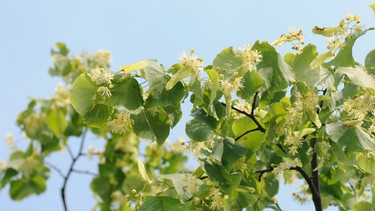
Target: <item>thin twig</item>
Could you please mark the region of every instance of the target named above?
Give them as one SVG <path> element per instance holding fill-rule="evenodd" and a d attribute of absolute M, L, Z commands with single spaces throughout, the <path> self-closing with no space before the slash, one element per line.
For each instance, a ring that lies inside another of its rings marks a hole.
<path fill-rule="evenodd" d="M 72 172 L 76 173 L 85 174 L 93 176 L 97 176 L 97 174 L 89 171 L 87 170 L 72 169 Z"/>
<path fill-rule="evenodd" d="M 65 176 L 61 170 L 61 169 L 58 168 L 58 167 L 47 161 L 44 162 L 49 166 L 49 167 L 53 169 L 54 169 L 64 180 Z"/>
<path fill-rule="evenodd" d="M 272 168 L 261 170 L 257 170 L 256 173 L 260 173 L 259 177 L 258 178 L 258 182 L 260 182 L 263 175 L 265 173 L 273 171 L 274 168 L 270 167 Z"/>
<path fill-rule="evenodd" d="M 257 128 L 252 129 L 245 132 L 236 138 L 235 139 L 236 142 L 238 140 L 247 134 L 252 132 L 260 130 L 261 129 L 257 127 Z"/>
<path fill-rule="evenodd" d="M 76 156 L 73 155 L 73 153 L 69 147 L 70 146 L 67 146 L 70 156 L 71 154 L 72 160 L 72 161 L 68 171 L 64 179 L 63 185 L 61 189 L 61 196 L 64 208 L 65 211 L 68 211 L 66 200 L 66 198 L 65 191 L 68 180 L 72 172 L 73 172 L 74 166 L 79 158 L 81 156 L 85 140 L 86 135 L 88 130 L 86 129 L 85 129 L 82 134 L 82 137 L 80 145 L 79 150 Z"/>

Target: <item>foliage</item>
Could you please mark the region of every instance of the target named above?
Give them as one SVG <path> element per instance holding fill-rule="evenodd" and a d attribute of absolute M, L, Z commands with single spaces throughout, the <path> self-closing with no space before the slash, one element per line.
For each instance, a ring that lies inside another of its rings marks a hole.
<path fill-rule="evenodd" d="M 363 28 L 359 16 L 348 15 L 335 27 L 313 27 L 313 33 L 328 37 L 328 52 L 318 53 L 314 44 L 304 44 L 302 31 L 293 30 L 272 43 L 258 41 L 241 49 L 229 47 L 221 51 L 210 65 L 203 66 L 204 61 L 193 52 L 181 54 L 180 62 L 167 69 L 155 60 L 146 60 L 123 66 L 117 73 L 110 70 L 110 53 L 102 50 L 92 55 L 84 52 L 79 56 L 71 57 L 65 44 L 59 42 L 51 52 L 54 64 L 49 71 L 52 76 L 60 76 L 66 85 L 59 85 L 54 97 L 46 99 L 32 99 L 27 108 L 19 115 L 17 123 L 30 140 L 26 150 L 14 149 L 7 164 L 0 171 L 0 188 L 10 185 L 10 197 L 16 201 L 44 191 L 51 168 L 58 171 L 64 180 L 62 198 L 66 209 L 64 188 L 71 173 L 75 171 L 74 166 L 77 159 L 84 155 L 99 157 L 98 173 L 93 176 L 90 189 L 99 197 L 97 208 L 101 210 L 191 210 L 261 210 L 265 208 L 280 210 L 276 197 L 281 177 L 290 185 L 297 179 L 306 181 L 300 192 L 294 194 L 297 201 L 304 202 L 312 198 L 317 211 L 332 205 L 342 210 L 375 209 L 375 189 L 375 49 L 368 54 L 364 64 L 355 61 L 352 52 L 356 40 L 374 28 Z M 192 119 L 186 122 L 186 134 L 191 140 L 180 140 L 170 143 L 165 141 L 182 116 L 181 104 L 189 100 L 193 107 L 190 113 Z M 68 174 L 64 174 L 55 166 L 45 162 L 46 157 L 66 148 L 71 155 L 72 161 Z M 103 152 L 92 148 L 85 153 L 83 148 L 87 131 L 106 141 Z M 283 56 L 274 48 L 290 41 L 295 53 L 288 52 Z M 75 156 L 69 147 L 69 140 L 81 138 L 79 153 Z M 199 166 L 195 169 L 185 168 L 188 153 L 197 159 Z M 140 146 L 141 142 L 147 142 L 145 149 Z"/>

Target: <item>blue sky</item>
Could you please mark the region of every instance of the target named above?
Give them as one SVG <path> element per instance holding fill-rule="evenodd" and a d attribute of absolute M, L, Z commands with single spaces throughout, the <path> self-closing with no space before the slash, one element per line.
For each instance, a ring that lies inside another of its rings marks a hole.
<path fill-rule="evenodd" d="M 17 140 L 16 145 L 22 147 L 26 141 L 22 139 L 22 134 L 15 124 L 18 113 L 27 107 L 28 96 L 43 98 L 53 94 L 54 87 L 61 80 L 48 76 L 48 67 L 52 65 L 50 50 L 56 42 L 65 42 L 73 54 L 79 54 L 83 50 L 94 53 L 98 49 L 105 49 L 111 51 L 113 56 L 112 71 L 118 71 L 120 65 L 136 62 L 142 59 L 151 59 L 156 58 L 167 67 L 176 62 L 180 53 L 194 48 L 196 53 L 204 59 L 206 65 L 211 63 L 216 54 L 226 47 L 231 46 L 239 47 L 260 40 L 274 41 L 282 34 L 287 32 L 289 27 L 301 28 L 305 34 L 305 42 L 318 44 L 319 52 L 325 51 L 325 38 L 312 34 L 311 29 L 315 26 L 334 26 L 347 13 L 362 15 L 362 23 L 369 27 L 375 25 L 372 10 L 367 6 L 374 2 L 367 0 L 357 1 L 341 0 L 343 1 L 325 0 L 308 1 L 292 0 L 277 1 L 265 0 L 261 1 L 243 0 L 226 1 L 222 0 L 159 1 L 133 0 L 110 0 L 106 1 L 92 0 L 67 1 L 39 0 L 30 1 L 24 0 L 0 0 L 0 79 L 0 136 L 4 137 L 7 132 L 13 133 Z M 49 179 L 47 192 L 37 197 L 31 197 L 21 202 L 12 202 L 8 196 L 7 189 L 0 191 L 0 210 L 28 210 L 62 210 L 59 191 L 63 181 L 54 171 Z M 67 192 L 69 210 L 90 210 L 94 204 L 93 194 L 88 190 L 90 176 L 74 174 L 70 181 Z M 358 39 L 354 52 L 355 58 L 362 63 L 368 51 L 375 48 L 375 32 L 369 32 L 366 36 Z M 282 192 L 279 196 L 281 207 L 287 210 L 294 210 L 303 208 L 292 200 L 286 187 L 282 187 Z M 66 167 L 67 153 L 60 153 L 47 160 Z M 0 159 L 7 159 L 9 152 L 4 141 L 0 141 Z M 95 162 L 80 162 L 82 168 L 95 169 Z M 174 133 L 183 134 L 184 123 L 181 122 Z M 95 139 L 86 145 L 102 145 L 103 143 Z M 305 209 L 311 211 L 314 207 L 310 204 Z M 282 53 L 286 49 L 280 49 Z"/>

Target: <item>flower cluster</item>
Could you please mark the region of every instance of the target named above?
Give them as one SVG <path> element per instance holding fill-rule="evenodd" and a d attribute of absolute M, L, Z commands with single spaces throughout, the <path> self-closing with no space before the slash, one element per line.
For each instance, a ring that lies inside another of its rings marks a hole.
<path fill-rule="evenodd" d="M 125 135 L 131 130 L 133 123 L 134 125 L 134 120 L 130 118 L 130 113 L 126 111 L 121 110 L 117 115 L 116 113 L 116 118 L 115 118 L 106 124 L 110 132 L 118 134 Z"/>
<path fill-rule="evenodd" d="M 16 149 L 15 144 L 14 146 L 15 141 L 13 135 L 11 133 L 7 133 L 5 136 L 5 140 L 7 144 L 9 149 L 13 151 L 14 150 Z"/>
<path fill-rule="evenodd" d="M 273 172 L 276 176 L 280 176 L 283 171 L 288 170 L 293 167 L 297 167 L 295 166 L 301 167 L 302 165 L 302 163 L 296 159 L 293 160 L 289 158 L 283 158 L 282 162 L 277 165 L 273 170 Z"/>
<path fill-rule="evenodd" d="M 302 139 L 297 136 L 296 136 L 293 134 L 289 135 L 287 135 L 284 141 L 284 145 L 289 146 L 289 154 L 293 155 L 293 156 L 297 154 L 299 152 L 297 151 L 302 145 Z"/>
<path fill-rule="evenodd" d="M 98 87 L 97 91 L 102 99 L 108 99 L 111 95 L 111 93 L 110 88 L 114 88 L 113 87 L 111 80 L 113 80 L 114 74 L 110 71 L 103 68 L 95 67 L 96 68 L 92 69 L 88 75 L 91 79 L 91 81 L 95 82 Z"/>
<path fill-rule="evenodd" d="M 252 109 L 252 105 L 249 103 L 245 101 L 236 100 L 235 102 L 234 100 L 234 107 L 249 114 L 251 113 Z M 239 119 L 245 116 L 245 115 L 233 110 L 232 111 L 232 115 L 234 118 L 235 119 Z"/>
<path fill-rule="evenodd" d="M 224 94 L 224 95 L 228 95 L 232 92 L 236 92 L 243 88 L 244 87 L 242 83 L 242 77 L 236 77 L 232 80 L 227 80 L 221 79 L 219 80 L 220 88 Z M 221 78 L 223 78 L 222 76 Z"/>
<path fill-rule="evenodd" d="M 198 179 L 193 175 L 189 173 L 185 173 L 187 174 L 184 174 L 182 181 L 181 180 L 182 184 L 183 190 L 190 196 L 194 195 L 196 193 L 200 190 L 201 186 L 203 183 L 202 181 Z"/>
<path fill-rule="evenodd" d="M 246 46 L 242 49 L 239 49 L 240 54 L 239 56 L 242 60 L 242 67 L 247 70 L 251 71 L 251 70 L 255 69 L 255 66 L 262 61 L 262 56 L 259 51 L 250 49 L 253 47 L 250 45 L 244 45 Z"/>
<path fill-rule="evenodd" d="M 301 29 L 297 30 L 293 27 L 292 27 L 290 28 L 289 29 L 289 33 L 288 35 L 282 34 L 279 39 L 275 40 L 272 44 L 273 45 L 280 46 L 284 44 L 285 42 L 289 42 L 292 43 L 292 49 L 298 51 L 296 52 L 301 53 L 303 48 L 304 42 L 304 34 L 303 34 Z"/>
<path fill-rule="evenodd" d="M 190 67 L 193 71 L 193 74 L 197 77 L 199 77 L 201 72 L 203 68 L 203 59 L 197 56 L 198 55 L 192 55 L 194 54 L 194 50 L 192 50 L 191 49 L 190 54 L 187 54 L 183 51 L 179 59 L 180 60 L 182 65 Z"/>
<path fill-rule="evenodd" d="M 100 65 L 107 66 L 111 63 L 111 55 L 109 51 L 101 49 L 99 49 L 95 55 L 94 56 L 94 57 Z"/>
<path fill-rule="evenodd" d="M 375 95 L 373 94 L 369 91 L 364 91 L 359 95 L 354 98 L 351 98 L 342 104 L 342 108 L 346 113 L 348 117 L 352 120 L 363 120 L 369 112 L 374 114 L 375 104 Z"/>
<path fill-rule="evenodd" d="M 333 52 L 333 53 L 342 48 L 345 46 L 345 39 L 353 35 L 358 35 L 362 33 L 364 27 L 360 22 L 361 17 L 358 15 L 346 14 L 348 15 L 345 15 L 344 19 L 340 20 L 339 25 L 333 33 L 334 36 L 327 39 L 328 46 L 327 47 L 329 51 Z M 325 28 L 321 29 L 324 30 Z"/>
<path fill-rule="evenodd" d="M 228 194 L 223 196 L 223 195 L 219 188 L 216 188 L 214 187 L 210 189 L 210 193 L 208 197 L 212 200 L 211 201 L 210 209 L 215 210 L 221 210 L 224 204 L 224 200 L 228 200 L 229 198 Z"/>
<path fill-rule="evenodd" d="M 56 87 L 55 92 L 55 101 L 57 105 L 57 106 L 62 107 L 67 107 L 70 103 L 70 93 L 69 89 L 64 86 L 65 85 L 61 83 Z"/>
<path fill-rule="evenodd" d="M 88 151 L 86 154 L 87 158 L 90 160 L 91 160 L 93 156 L 97 155 L 101 155 L 102 153 L 102 152 L 96 149 L 92 146 L 89 146 Z"/>

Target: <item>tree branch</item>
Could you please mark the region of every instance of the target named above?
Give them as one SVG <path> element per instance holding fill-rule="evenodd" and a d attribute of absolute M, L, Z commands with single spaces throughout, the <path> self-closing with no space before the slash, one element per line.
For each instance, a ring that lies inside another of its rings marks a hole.
<path fill-rule="evenodd" d="M 260 182 L 263 175 L 265 173 L 273 171 L 274 168 L 270 167 L 272 168 L 261 170 L 254 171 L 257 173 L 260 173 L 258 177 L 258 182 Z"/>
<path fill-rule="evenodd" d="M 72 173 L 73 172 L 81 174 L 85 174 L 93 176 L 97 176 L 97 174 L 89 171 L 87 170 L 72 169 Z"/>
<path fill-rule="evenodd" d="M 73 155 L 73 153 L 69 147 L 70 146 L 67 146 L 69 153 L 72 158 L 72 161 L 66 176 L 64 176 L 64 180 L 63 185 L 61 189 L 61 196 L 64 208 L 65 211 L 68 211 L 66 200 L 65 190 L 66 190 L 67 183 L 71 174 L 74 170 L 74 166 L 79 158 L 81 156 L 85 140 L 86 135 L 88 130 L 86 129 L 85 129 L 82 134 L 82 137 L 80 145 L 79 150 L 76 156 Z"/>
<path fill-rule="evenodd" d="M 257 126 L 256 130 L 254 130 L 254 131 L 258 130 L 264 133 L 265 133 L 266 130 L 265 129 L 259 122 L 255 117 L 254 113 L 256 101 L 257 95 L 258 97 L 258 92 L 256 92 L 254 96 L 254 99 L 252 105 L 252 109 L 250 114 L 233 106 L 231 106 L 232 109 L 242 114 L 243 114 L 253 120 L 254 122 Z M 226 103 L 222 102 L 219 102 L 224 106 L 226 106 Z M 253 132 L 252 130 L 251 132 Z M 241 136 L 243 136 L 242 134 Z"/>
<path fill-rule="evenodd" d="M 257 128 L 252 129 L 245 132 L 236 138 L 235 139 L 236 142 L 238 140 L 247 134 L 252 132 L 260 130 L 261 129 L 257 127 Z"/>

